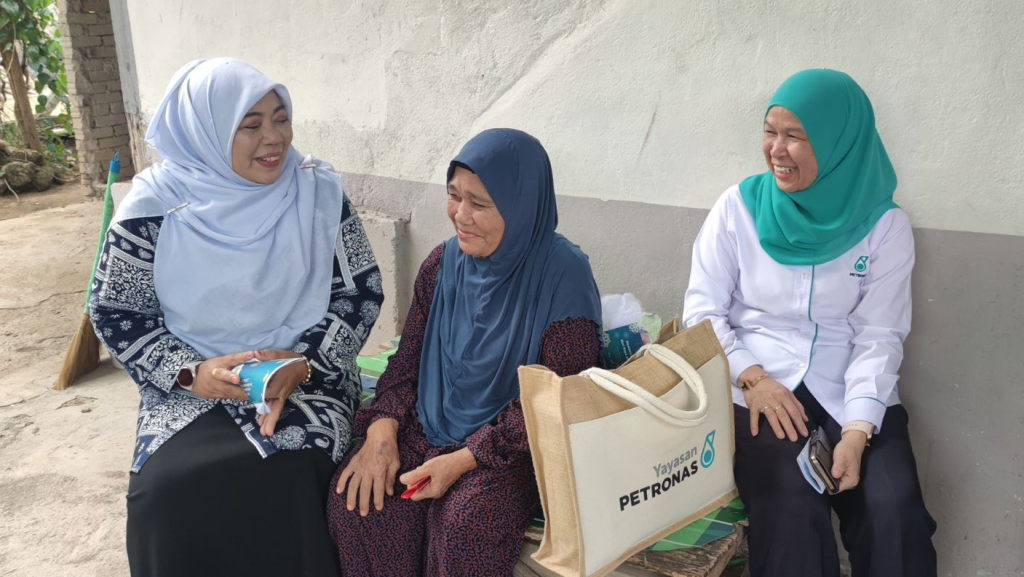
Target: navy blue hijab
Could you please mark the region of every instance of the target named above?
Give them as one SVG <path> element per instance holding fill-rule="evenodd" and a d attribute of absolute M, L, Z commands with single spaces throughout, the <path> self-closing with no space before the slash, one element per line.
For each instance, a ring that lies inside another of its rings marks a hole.
<path fill-rule="evenodd" d="M 539 363 L 542 335 L 551 322 L 580 317 L 601 323 L 600 295 L 586 254 L 556 231 L 557 213 L 550 160 L 540 142 L 524 132 L 505 128 L 484 131 L 469 141 L 448 168 L 448 182 L 459 165 L 469 168 L 481 179 L 506 224 L 500 246 L 487 258 L 478 258 L 463 253 L 455 236 L 446 242 L 425 333 L 419 377 L 417 411 L 428 441 L 435 446 L 463 443 L 467 437 L 496 418 L 511 400 L 519 397 L 518 366 Z"/>

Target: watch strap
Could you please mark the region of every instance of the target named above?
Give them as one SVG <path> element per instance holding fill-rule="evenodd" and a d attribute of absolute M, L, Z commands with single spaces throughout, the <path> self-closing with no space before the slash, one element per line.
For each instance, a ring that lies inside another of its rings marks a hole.
<path fill-rule="evenodd" d="M 841 435 L 843 435 L 847 432 L 852 431 L 858 431 L 862 432 L 866 435 L 868 444 L 869 446 L 874 433 L 875 427 L 873 424 L 867 421 L 850 421 L 842 427 Z"/>

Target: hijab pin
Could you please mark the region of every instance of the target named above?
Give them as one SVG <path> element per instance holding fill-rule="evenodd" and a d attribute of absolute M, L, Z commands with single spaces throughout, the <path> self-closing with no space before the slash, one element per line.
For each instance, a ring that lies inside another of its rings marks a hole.
<path fill-rule="evenodd" d="M 186 207 L 190 204 L 189 202 L 185 202 L 167 211 L 168 215 L 180 210 Z"/>

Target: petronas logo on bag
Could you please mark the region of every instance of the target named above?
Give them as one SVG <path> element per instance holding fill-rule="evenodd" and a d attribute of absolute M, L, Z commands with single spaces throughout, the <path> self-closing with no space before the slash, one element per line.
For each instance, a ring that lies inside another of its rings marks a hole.
<path fill-rule="evenodd" d="M 715 430 L 712 430 L 707 436 L 703 447 L 700 460 L 702 467 L 707 468 L 711 466 L 715 457 L 715 451 L 714 446 Z"/>
<path fill-rule="evenodd" d="M 868 262 L 869 256 L 861 256 L 856 262 L 854 266 L 855 271 L 859 273 L 863 273 L 867 271 L 868 266 Z"/>

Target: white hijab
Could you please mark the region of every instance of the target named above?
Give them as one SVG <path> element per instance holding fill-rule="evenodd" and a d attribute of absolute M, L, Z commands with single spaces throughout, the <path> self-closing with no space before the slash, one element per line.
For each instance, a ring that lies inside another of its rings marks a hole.
<path fill-rule="evenodd" d="M 287 89 L 245 63 L 233 58 L 191 61 L 176 73 L 148 128 L 146 140 L 165 160 L 135 176 L 132 189 L 113 222 L 145 216 L 167 215 L 160 230 L 154 262 L 155 287 L 167 329 L 207 357 L 263 348 L 290 349 L 302 333 L 325 317 L 329 301 L 335 251 L 344 197 L 341 179 L 328 164 L 308 156 L 301 161 L 297 150 L 289 148 L 280 177 L 268 186 L 251 182 L 235 173 L 230 162 L 234 135 L 245 114 L 271 90 L 276 91 L 292 120 L 292 105 Z"/>

